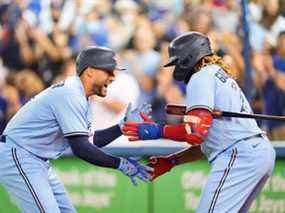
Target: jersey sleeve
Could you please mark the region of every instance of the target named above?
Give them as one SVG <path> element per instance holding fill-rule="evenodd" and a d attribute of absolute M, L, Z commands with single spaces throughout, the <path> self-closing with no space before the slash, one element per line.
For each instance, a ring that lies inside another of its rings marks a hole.
<path fill-rule="evenodd" d="M 88 130 L 88 126 L 87 115 L 88 103 L 86 99 L 85 101 L 85 97 L 82 97 L 78 95 L 70 94 L 64 94 L 66 95 L 60 97 L 60 100 L 54 101 L 52 104 L 52 110 L 59 125 L 60 129 L 61 129 L 64 136 L 64 137 L 78 135 L 88 135 L 89 131 Z"/>
<path fill-rule="evenodd" d="M 186 95 L 187 112 L 193 109 L 201 108 L 206 109 L 212 111 L 214 108 L 215 83 L 214 70 L 209 69 L 205 69 L 198 72 L 192 76 L 187 86 L 186 91 L 187 89 Z"/>

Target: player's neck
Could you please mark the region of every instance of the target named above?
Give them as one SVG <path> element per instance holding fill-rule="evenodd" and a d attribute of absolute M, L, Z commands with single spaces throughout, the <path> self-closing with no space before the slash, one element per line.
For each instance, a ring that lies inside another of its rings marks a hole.
<path fill-rule="evenodd" d="M 83 76 L 85 75 L 81 75 L 80 78 L 81 81 L 84 89 L 85 94 L 87 98 L 92 95 L 92 88 L 90 88 L 90 84 L 87 83 L 87 79 Z"/>

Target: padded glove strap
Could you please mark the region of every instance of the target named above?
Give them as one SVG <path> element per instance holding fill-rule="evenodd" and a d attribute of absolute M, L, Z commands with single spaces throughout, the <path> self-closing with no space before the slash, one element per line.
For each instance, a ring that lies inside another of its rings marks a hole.
<path fill-rule="evenodd" d="M 204 140 L 204 138 L 208 133 L 208 131 L 212 123 L 213 118 L 211 114 L 211 112 L 206 109 L 196 109 L 189 111 L 185 117 L 184 118 L 184 123 L 183 123 L 176 125 L 165 125 L 163 129 L 163 137 L 166 138 L 178 141 L 185 141 L 193 145 L 201 144 Z"/>

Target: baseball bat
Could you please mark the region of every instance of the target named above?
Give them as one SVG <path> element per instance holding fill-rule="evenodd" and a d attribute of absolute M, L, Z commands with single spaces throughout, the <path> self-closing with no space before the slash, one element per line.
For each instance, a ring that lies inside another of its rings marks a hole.
<path fill-rule="evenodd" d="M 273 120 L 278 121 L 285 121 L 285 116 L 279 116 L 260 114 L 253 114 L 237 112 L 223 111 L 218 110 L 214 110 L 212 113 L 212 114 L 214 118 L 227 117 L 247 118 L 252 119 Z M 186 115 L 187 113 L 187 107 L 184 105 L 171 104 L 167 104 L 166 107 L 166 112 L 167 114 L 180 115 Z"/>

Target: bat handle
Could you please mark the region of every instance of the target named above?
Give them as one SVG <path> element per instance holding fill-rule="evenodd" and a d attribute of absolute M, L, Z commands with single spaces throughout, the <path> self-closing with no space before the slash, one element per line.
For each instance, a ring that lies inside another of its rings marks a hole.
<path fill-rule="evenodd" d="M 223 112 L 219 110 L 215 109 L 214 111 L 213 109 L 212 116 L 215 118 L 219 118 L 223 116 Z"/>

